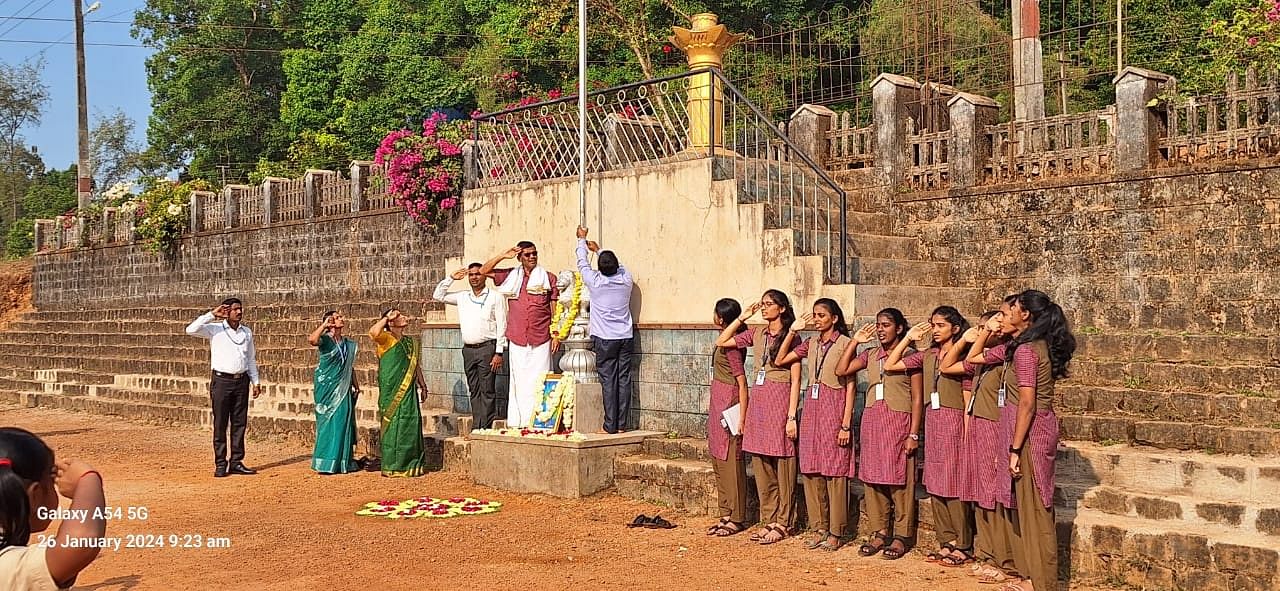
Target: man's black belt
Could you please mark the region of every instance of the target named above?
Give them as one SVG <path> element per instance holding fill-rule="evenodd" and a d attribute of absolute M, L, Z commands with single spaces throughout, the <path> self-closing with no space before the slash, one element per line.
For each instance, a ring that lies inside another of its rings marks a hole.
<path fill-rule="evenodd" d="M 463 347 L 471 349 L 472 348 L 478 348 L 485 347 L 495 342 L 495 340 L 491 339 L 480 343 L 472 344 L 466 344 L 464 343 Z"/>
<path fill-rule="evenodd" d="M 247 375 L 247 372 L 243 372 L 234 374 L 213 370 L 212 372 L 214 376 L 229 379 L 238 379 Z"/>

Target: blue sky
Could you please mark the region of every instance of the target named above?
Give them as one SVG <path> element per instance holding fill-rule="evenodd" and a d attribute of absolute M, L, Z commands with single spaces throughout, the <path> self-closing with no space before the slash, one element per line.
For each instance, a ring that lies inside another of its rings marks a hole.
<path fill-rule="evenodd" d="M 29 145 L 36 145 L 48 168 L 64 168 L 76 160 L 76 88 L 73 4 L 67 0 L 0 0 L 0 60 L 13 65 L 42 54 L 45 60 L 43 78 L 50 95 L 40 124 L 27 127 L 21 132 Z M 129 35 L 130 24 L 134 13 L 144 5 L 144 0 L 101 0 L 101 7 L 87 16 L 85 29 L 87 88 L 90 121 L 92 126 L 96 114 L 122 110 L 136 122 L 135 137 L 141 143 L 145 142 L 145 130 L 150 108 L 150 95 L 146 85 L 145 59 L 153 52 Z M 94 43 L 130 45 L 130 47 L 95 46 Z M 27 43 L 18 41 L 38 41 L 42 43 Z"/>

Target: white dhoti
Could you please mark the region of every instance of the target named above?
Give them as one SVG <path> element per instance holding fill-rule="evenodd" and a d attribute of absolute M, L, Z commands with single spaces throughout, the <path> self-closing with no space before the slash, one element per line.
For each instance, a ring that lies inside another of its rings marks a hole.
<path fill-rule="evenodd" d="M 507 418 L 507 427 L 525 427 L 529 425 L 538 399 L 539 391 L 543 384 L 543 375 L 550 371 L 551 359 L 550 342 L 535 347 L 521 346 L 512 343 L 508 346 L 510 382 Z"/>

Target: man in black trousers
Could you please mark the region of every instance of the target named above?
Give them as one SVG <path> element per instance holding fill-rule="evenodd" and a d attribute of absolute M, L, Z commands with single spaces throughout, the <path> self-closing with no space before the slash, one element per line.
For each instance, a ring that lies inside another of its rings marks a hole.
<path fill-rule="evenodd" d="M 225 300 L 218 306 L 199 317 L 186 327 L 187 334 L 207 339 L 210 343 L 212 375 L 210 389 L 214 426 L 215 477 L 224 477 L 230 474 L 252 475 L 257 473 L 243 464 L 245 431 L 247 424 L 248 400 L 252 383 L 252 396 L 257 399 L 261 390 L 252 331 L 241 323 L 243 312 L 242 301 L 233 297 Z M 231 447 L 229 457 L 227 453 L 227 427 L 230 426 Z"/>

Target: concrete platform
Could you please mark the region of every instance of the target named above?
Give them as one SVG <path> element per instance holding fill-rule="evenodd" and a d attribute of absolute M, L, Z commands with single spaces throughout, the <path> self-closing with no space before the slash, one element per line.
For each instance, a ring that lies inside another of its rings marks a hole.
<path fill-rule="evenodd" d="M 620 434 L 583 434 L 585 439 L 576 441 L 474 433 L 470 437 L 471 476 L 477 483 L 515 492 L 534 492 L 569 498 L 587 496 L 613 486 L 615 456 L 640 452 L 644 438 L 664 435 L 655 431 L 632 431 Z"/>

